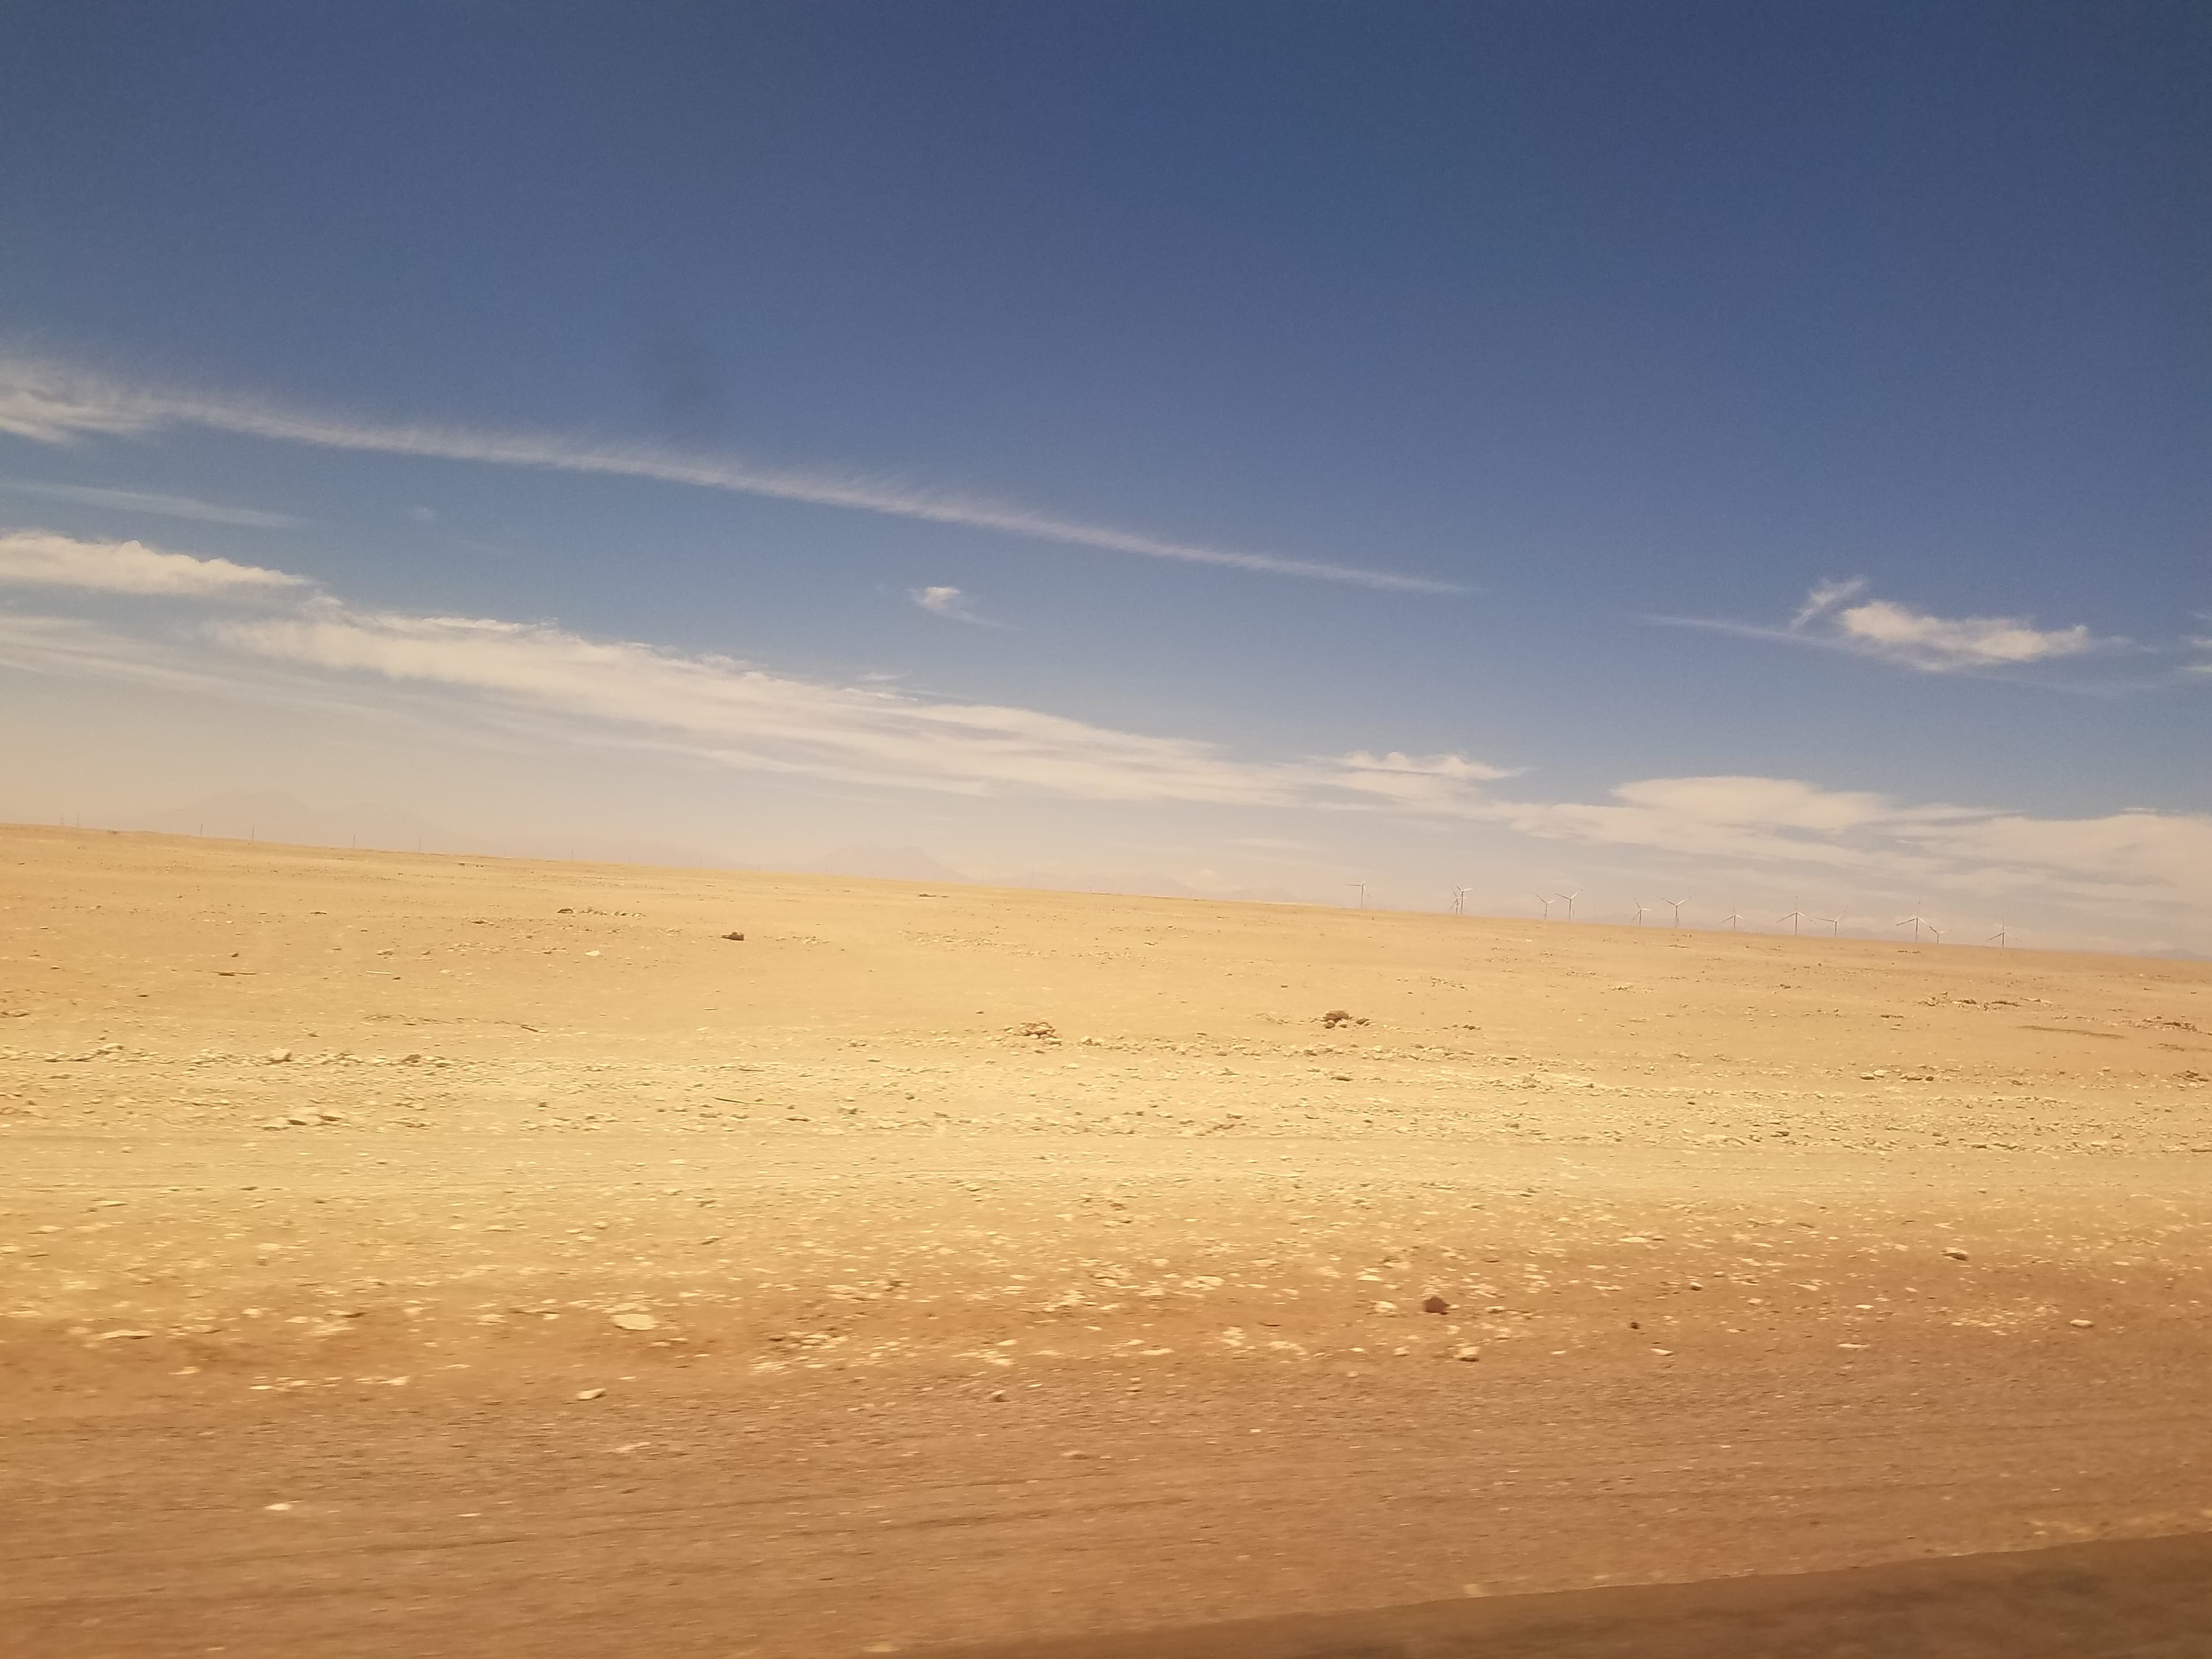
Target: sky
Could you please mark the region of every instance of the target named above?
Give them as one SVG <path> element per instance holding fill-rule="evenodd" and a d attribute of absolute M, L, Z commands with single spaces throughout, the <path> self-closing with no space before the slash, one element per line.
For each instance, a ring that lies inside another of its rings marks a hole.
<path fill-rule="evenodd" d="M 1954 942 L 2212 952 L 2212 14 L 2198 4 L 1238 3 L 389 4 L 356 8 L 18 0 L 0 27 L 0 817 L 538 853 L 852 869 L 1532 916 L 1572 892 L 1577 920 L 1747 926 L 1907 939 L 1917 915 Z"/>

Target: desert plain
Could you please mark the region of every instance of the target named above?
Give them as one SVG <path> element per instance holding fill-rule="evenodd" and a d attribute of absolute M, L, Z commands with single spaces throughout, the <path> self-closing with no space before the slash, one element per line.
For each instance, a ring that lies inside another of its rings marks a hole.
<path fill-rule="evenodd" d="M 2047 1550 L 2141 1550 L 2168 1575 L 2130 1654 L 2212 1652 L 2172 1586 L 2212 1574 L 2212 964 L 1991 948 L 307 848 L 17 826 L 0 834 L 0 1653 L 27 1656 L 811 1656 L 927 1652 L 1444 1653 L 1448 1609 L 1556 1605 Z M 1328 1636 L 1363 1610 L 1419 1607 L 1391 1636 Z M 2041 1652 L 2049 1608 L 2022 1613 L 2014 1652 Z M 1484 1654 L 1569 1650 L 1497 1636 Z"/>

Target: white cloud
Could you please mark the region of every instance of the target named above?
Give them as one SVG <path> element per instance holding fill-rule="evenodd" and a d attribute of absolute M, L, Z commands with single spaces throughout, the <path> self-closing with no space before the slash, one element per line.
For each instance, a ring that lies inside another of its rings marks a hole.
<path fill-rule="evenodd" d="M 552 625 L 362 610 L 319 594 L 278 594 L 296 603 L 182 625 L 144 619 L 101 627 L 68 618 L 0 616 L 0 664 L 25 672 L 199 686 L 298 707 L 310 700 L 375 710 L 410 708 L 449 727 L 463 717 L 796 779 L 957 795 L 1287 810 L 1504 828 L 1545 842 L 1635 852 L 1651 871 L 1816 878 L 1854 910 L 1940 892 L 2064 905 L 2156 930 L 2212 923 L 2212 815 L 2135 811 L 2067 819 L 1830 788 L 1801 779 L 1728 775 L 1631 780 L 1595 801 L 1522 799 L 1497 793 L 1509 771 L 1461 755 L 1383 751 L 1275 760 L 1240 756 L 1201 739 L 1132 732 L 1022 707 L 933 700 L 885 684 L 811 679 L 722 656 L 680 653 L 636 642 L 596 640 Z M 23 533 L 0 538 L 0 574 L 11 558 L 71 569 L 77 587 L 189 595 L 296 578 L 139 548 Z"/>
<path fill-rule="evenodd" d="M 0 478 L 0 491 L 79 503 L 96 507 L 195 520 L 260 528 L 297 528 L 305 521 L 288 515 L 164 494 Z"/>
<path fill-rule="evenodd" d="M 2176 906 L 2212 918 L 2212 815 L 2133 811 L 2083 818 L 2045 818 L 1996 809 L 1903 804 L 1879 793 L 1829 791 L 1803 781 L 1744 776 L 1648 779 L 1618 786 L 1602 804 L 1485 801 L 1476 811 L 1534 836 L 1777 868 L 1796 866 L 1900 889 L 1940 887 L 1994 896 L 2060 897 L 2082 904 L 2124 903 L 2149 914 Z"/>
<path fill-rule="evenodd" d="M 2085 623 L 2058 629 L 2039 629 L 2030 618 L 2014 617 L 1941 617 L 1888 599 L 1862 598 L 1869 586 L 1864 578 L 1818 583 L 1785 626 L 1778 628 L 1716 619 L 1659 616 L 1647 621 L 1847 652 L 1929 672 L 2013 668 L 2126 647 L 2125 639 L 2094 636 Z"/>
<path fill-rule="evenodd" d="M 150 548 L 137 541 L 109 542 L 83 540 L 40 530 L 0 531 L 0 583 L 145 595 L 198 596 L 299 588 L 306 585 L 299 576 L 220 558 L 205 558 Z"/>
<path fill-rule="evenodd" d="M 1016 792 L 1096 800 L 1174 801 L 1240 805 L 1369 807 L 1395 803 L 1445 807 L 1488 769 L 1452 756 L 1394 767 L 1365 756 L 1277 762 L 1240 760 L 1203 741 L 1133 733 L 1018 707 L 930 701 L 888 689 L 805 680 L 724 657 L 682 655 L 637 643 L 597 641 L 557 628 L 493 620 L 360 611 L 323 599 L 291 616 L 213 623 L 207 636 L 235 654 L 307 668 L 465 691 L 510 707 L 631 729 L 734 767 L 849 781 L 962 793 Z"/>
<path fill-rule="evenodd" d="M 933 586 L 911 590 L 908 596 L 916 605 L 934 616 L 981 626 L 1000 626 L 976 614 L 970 599 L 957 586 Z"/>
<path fill-rule="evenodd" d="M 2027 618 L 1968 617 L 1949 620 L 1887 601 L 1876 599 L 1841 610 L 1834 617 L 1839 637 L 1855 647 L 1924 671 L 2012 665 L 2081 654 L 2118 641 L 2094 639 L 2085 624 L 2055 629 L 2039 629 Z"/>
<path fill-rule="evenodd" d="M 643 478 L 996 532 L 1007 535 L 1154 558 L 1402 592 L 1439 593 L 1464 591 L 1457 584 L 1365 568 L 1224 549 L 1066 519 L 1020 505 L 853 473 L 835 473 L 684 454 L 646 445 L 616 447 L 544 434 L 507 434 L 422 425 L 386 425 L 305 414 L 263 401 L 121 386 L 65 365 L 0 355 L 0 431 L 52 443 L 86 434 L 131 434 L 182 425 L 328 448 Z"/>

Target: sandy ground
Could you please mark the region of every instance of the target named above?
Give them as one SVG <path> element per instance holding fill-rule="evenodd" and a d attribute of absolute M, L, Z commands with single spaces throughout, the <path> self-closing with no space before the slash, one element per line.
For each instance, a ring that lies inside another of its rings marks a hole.
<path fill-rule="evenodd" d="M 824 1656 L 1077 1638 L 1362 1609 L 1763 1575 L 2212 1531 L 2212 969 L 2200 964 L 1960 948 L 319 850 L 16 828 L 0 836 L 0 1653 L 33 1655 Z"/>

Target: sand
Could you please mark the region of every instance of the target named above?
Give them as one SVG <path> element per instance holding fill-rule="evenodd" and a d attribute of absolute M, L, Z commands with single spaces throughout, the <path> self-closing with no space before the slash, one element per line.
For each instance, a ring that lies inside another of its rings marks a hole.
<path fill-rule="evenodd" d="M 2212 966 L 2015 951 L 340 851 L 15 828 L 0 833 L 0 1653 L 33 1655 L 830 1655 L 1052 1642 L 1406 1606 L 1786 1574 L 2212 1532 Z"/>

